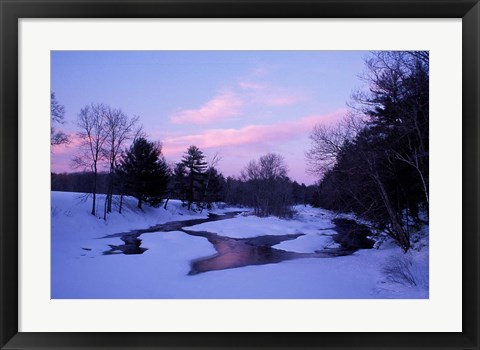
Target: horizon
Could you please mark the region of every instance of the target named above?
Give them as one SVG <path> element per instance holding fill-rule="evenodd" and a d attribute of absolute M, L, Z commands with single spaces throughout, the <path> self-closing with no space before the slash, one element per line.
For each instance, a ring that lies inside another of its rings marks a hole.
<path fill-rule="evenodd" d="M 267 153 L 276 153 L 283 156 L 288 167 L 288 175 L 291 180 L 308 185 L 314 184 L 318 178 L 308 173 L 305 153 L 310 147 L 309 135 L 315 125 L 336 123 L 347 114 L 346 105 L 352 92 L 361 86 L 359 76 L 362 72 L 367 51 L 51 51 L 51 90 L 60 104 L 65 106 L 65 124 L 57 127 L 72 137 L 71 145 L 52 146 L 51 161 L 51 173 L 72 173 L 82 171 L 71 167 L 71 160 L 75 152 L 75 121 L 80 108 L 92 103 L 101 103 L 123 110 L 129 117 L 138 116 L 149 140 L 161 142 L 163 155 L 169 165 L 178 162 L 188 147 L 193 144 L 201 149 L 209 162 L 217 153 L 221 159 L 217 167 L 225 177 L 237 177 L 249 162 Z"/>

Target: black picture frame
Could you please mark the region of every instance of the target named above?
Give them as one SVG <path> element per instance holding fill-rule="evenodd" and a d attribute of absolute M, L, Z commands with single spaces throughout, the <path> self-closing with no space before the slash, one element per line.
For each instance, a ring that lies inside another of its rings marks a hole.
<path fill-rule="evenodd" d="M 477 0 L 302 0 L 230 0 L 61 0 L 0 0 L 1 43 L 0 88 L 0 178 L 1 190 L 0 213 L 0 345 L 2 349 L 98 349 L 181 349 L 268 349 L 283 348 L 304 349 L 479 349 L 479 227 L 478 197 L 479 187 L 479 104 L 480 6 Z M 18 333 L 18 103 L 18 19 L 24 18 L 142 18 L 249 18 L 462 18 L 463 100 L 462 128 L 463 186 L 462 242 L 463 284 L 463 331 L 459 333 L 91 333 Z"/>

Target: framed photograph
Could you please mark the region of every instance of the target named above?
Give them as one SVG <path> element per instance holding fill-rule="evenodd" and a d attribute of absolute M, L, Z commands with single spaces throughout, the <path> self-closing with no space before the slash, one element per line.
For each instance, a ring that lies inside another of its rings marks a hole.
<path fill-rule="evenodd" d="M 479 284 L 478 202 L 479 1 L 350 1 L 265 2 L 221 1 L 138 2 L 130 1 L 1 1 L 2 28 L 1 51 L 1 271 L 0 345 L 2 349 L 37 348 L 300 348 L 429 348 L 478 349 Z"/>

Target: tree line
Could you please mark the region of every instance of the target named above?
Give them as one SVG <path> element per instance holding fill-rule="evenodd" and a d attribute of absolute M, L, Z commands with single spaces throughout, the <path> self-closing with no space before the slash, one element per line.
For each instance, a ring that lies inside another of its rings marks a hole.
<path fill-rule="evenodd" d="M 132 196 L 137 199 L 137 207 L 141 209 L 144 202 L 154 207 L 163 204 L 166 209 L 170 198 L 179 199 L 191 211 L 194 205 L 200 210 L 211 207 L 213 202 L 224 202 L 228 204 L 252 207 L 255 215 L 287 217 L 292 214 L 290 207 L 294 204 L 306 204 L 312 201 L 314 186 L 306 186 L 290 180 L 287 175 L 288 169 L 283 157 L 274 153 L 269 153 L 249 163 L 237 178 L 224 176 L 216 166 L 220 159 L 217 155 L 208 163 L 202 150 L 193 144 L 187 148 L 179 162 L 169 167 L 162 153 L 162 143 L 148 140 L 139 123 L 139 117 L 129 117 L 120 109 L 97 103 L 93 103 L 82 108 L 78 114 L 76 125 L 78 129 L 76 136 L 78 142 L 77 151 L 71 165 L 79 172 L 67 174 L 52 174 L 52 190 L 58 190 L 91 193 L 92 199 L 91 215 L 97 215 L 97 194 L 101 193 L 106 195 L 103 204 L 103 217 L 106 221 L 108 215 L 113 209 L 113 197 L 118 196 L 117 211 L 122 212 L 124 195 Z M 52 120 L 51 145 L 57 145 L 70 142 L 68 136 L 53 126 L 64 123 L 65 109 L 51 93 L 51 116 Z"/>
<path fill-rule="evenodd" d="M 410 250 L 410 233 L 428 218 L 429 190 L 429 52 L 420 51 L 408 52 L 402 51 L 373 53 L 366 63 L 366 72 L 363 77 L 368 86 L 367 90 L 357 92 L 353 95 L 350 114 L 340 123 L 330 127 L 316 126 L 311 134 L 312 146 L 307 155 L 312 171 L 322 177 L 314 204 L 325 208 L 343 212 L 352 212 L 374 223 L 392 237 L 404 251 Z"/>
<path fill-rule="evenodd" d="M 169 168 L 161 152 L 161 144 L 149 141 L 142 136 L 134 139 L 130 147 L 124 150 L 115 164 L 113 174 L 107 171 L 92 171 L 58 174 L 52 173 L 52 190 L 90 193 L 96 197 L 99 193 L 106 194 L 103 209 L 104 220 L 108 213 L 108 203 L 114 195 L 118 197 L 117 205 L 118 211 L 122 212 L 124 195 L 128 195 L 137 199 L 137 207 L 141 209 L 143 202 L 155 207 L 163 204 L 166 209 L 170 198 L 181 200 L 188 210 L 197 209 L 211 209 L 214 202 L 224 202 L 228 204 L 254 208 L 254 214 L 258 216 L 271 216 L 288 217 L 293 213 L 290 208 L 294 204 L 306 204 L 312 202 L 315 186 L 308 186 L 290 180 L 287 175 L 287 169 L 285 163 L 280 155 L 270 153 L 263 156 L 257 161 L 252 161 L 247 165 L 238 178 L 224 176 L 215 166 L 218 158 L 214 158 L 211 162 L 207 162 L 203 153 L 199 148 L 193 145 L 186 150 L 180 161 Z M 98 204 L 92 202 L 91 214 L 97 215 L 96 210 L 93 206 Z"/>

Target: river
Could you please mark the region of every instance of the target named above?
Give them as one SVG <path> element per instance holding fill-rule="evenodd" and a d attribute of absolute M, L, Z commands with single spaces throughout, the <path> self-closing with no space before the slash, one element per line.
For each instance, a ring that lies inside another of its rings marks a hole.
<path fill-rule="evenodd" d="M 287 260 L 302 258 L 329 258 L 351 254 L 357 250 L 372 248 L 374 242 L 368 238 L 371 233 L 366 226 L 359 224 L 352 220 L 344 219 L 332 219 L 333 228 L 337 233 L 331 237 L 340 247 L 320 250 L 313 253 L 301 253 L 282 250 L 272 247 L 284 241 L 296 239 L 304 234 L 266 235 L 250 238 L 232 238 L 205 231 L 190 231 L 188 227 L 208 222 L 232 219 L 242 212 L 236 211 L 220 215 L 209 213 L 207 218 L 176 221 L 169 222 L 142 229 L 108 235 L 101 238 L 120 238 L 124 243 L 120 245 L 109 245 L 110 250 L 104 251 L 103 255 L 122 254 L 143 254 L 148 248 L 142 247 L 141 234 L 154 232 L 163 233 L 175 231 L 180 231 L 192 236 L 198 236 L 206 238 L 215 248 L 217 252 L 214 256 L 202 257 L 191 262 L 191 269 L 188 275 L 193 275 L 210 271 L 242 267 L 244 266 L 277 263 Z"/>

